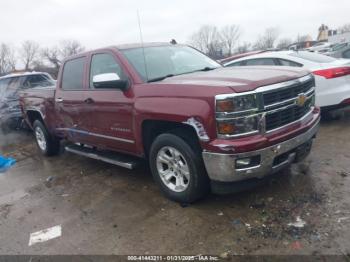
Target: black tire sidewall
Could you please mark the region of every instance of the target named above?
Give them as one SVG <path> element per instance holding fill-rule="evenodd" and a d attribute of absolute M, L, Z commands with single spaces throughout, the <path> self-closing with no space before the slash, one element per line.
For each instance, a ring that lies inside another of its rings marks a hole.
<path fill-rule="evenodd" d="M 183 139 L 175 135 L 171 134 L 162 134 L 156 138 L 151 147 L 149 157 L 150 166 L 152 174 L 154 179 L 161 189 L 161 190 L 166 196 L 172 200 L 183 203 L 190 203 L 204 196 L 207 191 L 206 178 L 205 170 L 202 166 L 201 158 L 195 152 Z M 166 186 L 160 177 L 157 168 L 157 162 L 156 164 L 157 155 L 160 149 L 167 146 L 173 147 L 176 149 L 182 154 L 186 161 L 189 167 L 190 175 L 190 181 L 188 187 L 182 192 L 177 192 L 173 191 Z"/>
<path fill-rule="evenodd" d="M 51 155 L 51 151 L 50 149 L 52 146 L 52 139 L 51 139 L 49 134 L 47 131 L 46 127 L 38 120 L 35 120 L 33 124 L 34 136 L 35 134 L 36 143 L 38 147 L 42 154 L 47 155 L 47 156 Z M 44 135 L 46 142 L 46 149 L 44 150 L 41 149 L 38 143 L 35 133 L 37 128 L 40 128 L 42 131 Z"/>

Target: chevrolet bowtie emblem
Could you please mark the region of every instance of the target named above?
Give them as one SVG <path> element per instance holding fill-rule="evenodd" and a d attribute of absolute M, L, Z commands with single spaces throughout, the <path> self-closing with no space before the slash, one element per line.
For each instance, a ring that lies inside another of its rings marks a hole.
<path fill-rule="evenodd" d="M 307 97 L 304 93 L 300 93 L 302 94 L 299 94 L 296 100 L 296 104 L 300 107 L 304 106 L 305 103 L 307 99 Z"/>

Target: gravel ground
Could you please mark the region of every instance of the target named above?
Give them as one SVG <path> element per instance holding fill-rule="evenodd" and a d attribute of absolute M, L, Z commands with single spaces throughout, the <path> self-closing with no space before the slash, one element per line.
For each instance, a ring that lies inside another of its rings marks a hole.
<path fill-rule="evenodd" d="M 338 120 L 322 121 L 320 130 L 310 156 L 303 162 L 285 170 L 267 184 L 253 190 L 235 195 L 221 196 L 211 195 L 198 203 L 188 206 L 182 206 L 164 198 L 153 182 L 148 167 L 143 167 L 131 171 L 104 163 L 67 153 L 55 157 L 47 158 L 40 156 L 31 133 L 18 131 L 0 135 L 0 151 L 2 155 L 10 156 L 17 159 L 17 164 L 5 173 L 0 175 L 0 254 L 185 254 L 212 254 L 224 257 L 237 254 L 272 255 L 298 254 L 329 255 L 345 255 L 350 253 L 350 113 Z M 63 235 L 49 241 L 28 246 L 30 234 L 54 226 L 61 226 Z"/>

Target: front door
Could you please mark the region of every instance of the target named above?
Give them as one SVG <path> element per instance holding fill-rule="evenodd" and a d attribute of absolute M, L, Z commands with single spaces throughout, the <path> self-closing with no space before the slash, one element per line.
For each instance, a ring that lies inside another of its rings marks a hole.
<path fill-rule="evenodd" d="M 128 79 L 127 75 L 123 70 L 116 56 L 110 52 L 105 52 L 101 53 L 96 53 L 91 56 L 90 67 L 89 86 L 88 91 L 85 92 L 84 100 L 87 101 L 86 105 L 90 118 L 90 133 L 94 138 L 99 147 L 130 153 L 136 152 L 135 142 L 133 132 L 133 95 L 131 89 L 124 91 L 117 89 L 107 89 L 95 88 L 93 84 L 93 77 L 100 74 L 115 73 L 122 79 Z"/>

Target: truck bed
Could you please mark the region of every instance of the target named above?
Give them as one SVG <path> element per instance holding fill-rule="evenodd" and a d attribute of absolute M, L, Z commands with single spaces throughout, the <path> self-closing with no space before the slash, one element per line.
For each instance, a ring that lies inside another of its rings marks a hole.
<path fill-rule="evenodd" d="M 22 90 L 19 94 L 20 105 L 22 109 L 22 112 L 26 112 L 32 110 L 39 112 L 46 116 L 48 114 L 53 113 L 54 109 L 55 86 L 51 86 L 47 87 L 39 87 L 28 89 Z M 28 123 L 28 117 L 23 117 L 31 127 L 31 123 Z M 50 119 L 45 119 L 48 120 Z"/>

